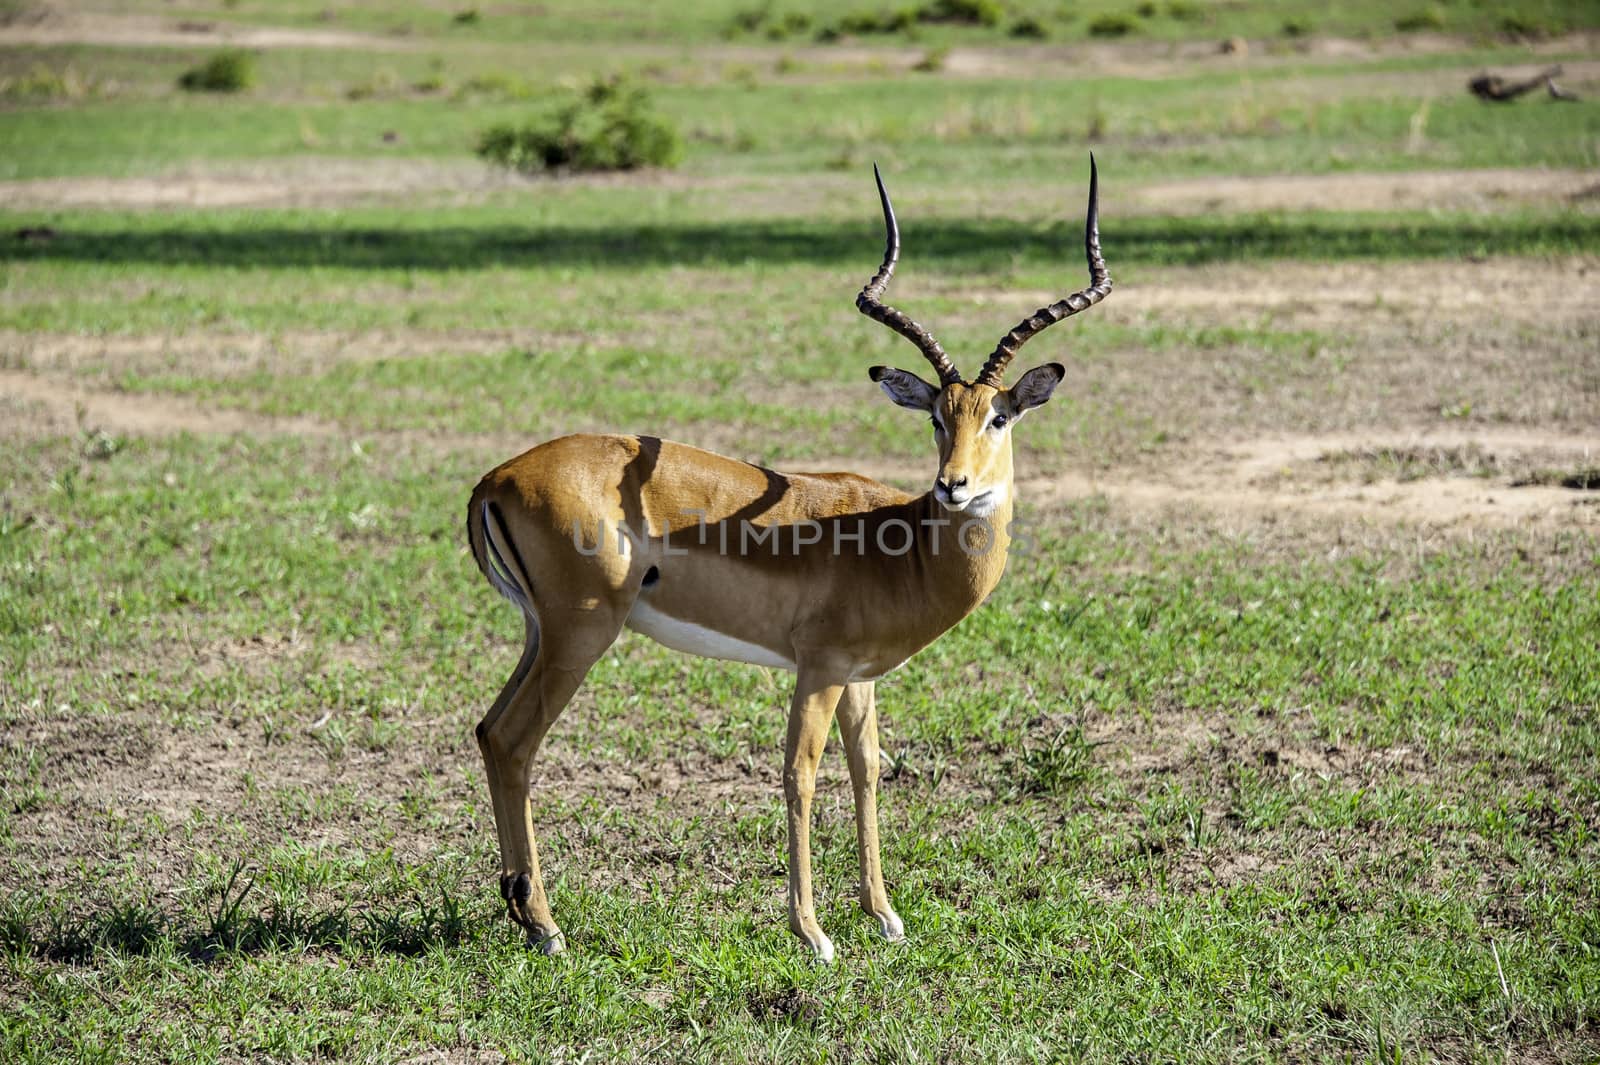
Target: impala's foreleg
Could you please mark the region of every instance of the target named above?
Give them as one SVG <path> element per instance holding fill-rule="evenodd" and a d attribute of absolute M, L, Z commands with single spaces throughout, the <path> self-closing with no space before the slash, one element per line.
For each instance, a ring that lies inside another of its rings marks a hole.
<path fill-rule="evenodd" d="M 835 949 L 816 921 L 812 885 L 809 831 L 817 768 L 844 686 L 818 676 L 817 672 L 802 665 L 788 720 L 784 776 L 788 837 L 788 904 L 790 929 L 810 946 L 817 961 L 825 963 L 832 961 Z"/>
<path fill-rule="evenodd" d="M 859 898 L 863 910 L 878 921 L 884 938 L 894 941 L 904 938 L 903 923 L 891 907 L 883 884 L 878 830 L 877 793 L 880 769 L 874 682 L 868 681 L 848 684 L 839 703 L 837 713 L 847 756 L 854 798 L 860 871 Z"/>

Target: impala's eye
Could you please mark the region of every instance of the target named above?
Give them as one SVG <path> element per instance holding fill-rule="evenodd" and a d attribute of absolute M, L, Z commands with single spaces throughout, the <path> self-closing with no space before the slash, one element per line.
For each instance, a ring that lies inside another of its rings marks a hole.
<path fill-rule="evenodd" d="M 1003 414 L 999 414 L 990 422 L 990 428 L 998 430 L 1003 428 L 1008 424 L 1008 420 L 1007 416 Z"/>

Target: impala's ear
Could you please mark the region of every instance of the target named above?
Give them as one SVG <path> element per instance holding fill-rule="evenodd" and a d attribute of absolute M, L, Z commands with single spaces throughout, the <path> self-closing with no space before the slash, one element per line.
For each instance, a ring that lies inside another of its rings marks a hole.
<path fill-rule="evenodd" d="M 940 390 L 912 373 L 899 369 L 875 365 L 869 371 L 869 375 L 895 403 L 903 407 L 924 412 L 931 412 Z"/>
<path fill-rule="evenodd" d="M 1045 404 L 1065 375 L 1065 367 L 1058 363 L 1050 363 L 1028 370 L 1008 392 L 1013 407 L 1019 413 Z"/>

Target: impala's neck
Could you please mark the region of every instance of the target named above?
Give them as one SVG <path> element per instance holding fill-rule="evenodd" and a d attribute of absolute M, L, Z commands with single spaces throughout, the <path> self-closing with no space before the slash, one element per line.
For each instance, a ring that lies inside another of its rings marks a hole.
<path fill-rule="evenodd" d="M 991 510 L 982 515 L 949 509 L 930 491 L 909 504 L 916 515 L 918 536 L 915 548 L 927 602 L 947 628 L 981 604 L 997 585 L 1006 567 L 1013 513 L 1012 484 L 1007 478 L 1004 498 Z"/>

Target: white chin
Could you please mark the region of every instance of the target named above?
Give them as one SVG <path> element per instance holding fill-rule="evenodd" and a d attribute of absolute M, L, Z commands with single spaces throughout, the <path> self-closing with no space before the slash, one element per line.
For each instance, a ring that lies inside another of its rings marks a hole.
<path fill-rule="evenodd" d="M 987 517 L 996 510 L 1004 494 L 998 490 L 992 489 L 958 502 L 950 500 L 942 496 L 937 497 L 942 506 L 949 512 L 967 514 L 976 517 Z"/>

